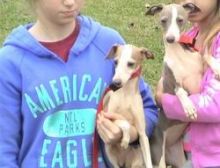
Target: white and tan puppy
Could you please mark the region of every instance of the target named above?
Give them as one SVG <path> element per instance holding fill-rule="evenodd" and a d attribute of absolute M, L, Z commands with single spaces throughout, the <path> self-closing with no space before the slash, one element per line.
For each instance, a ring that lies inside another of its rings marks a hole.
<path fill-rule="evenodd" d="M 127 168 L 152 168 L 152 165 L 148 138 L 145 132 L 147 125 L 144 114 L 143 103 L 140 93 L 138 83 L 140 73 L 141 64 L 145 58 L 153 58 L 153 56 L 147 49 L 143 48 L 139 48 L 132 45 L 116 45 L 112 47 L 112 48 L 108 56 L 109 59 L 114 59 L 116 67 L 115 68 L 115 74 L 112 82 L 115 88 L 119 88 L 115 91 L 109 91 L 104 98 L 104 111 L 118 113 L 124 117 L 124 120 L 115 120 L 114 122 L 121 128 L 123 136 L 120 143 L 112 145 L 110 144 L 105 144 L 106 153 L 110 161 L 114 168 L 126 167 Z M 137 130 L 139 138 L 139 145 L 134 147 L 134 146 L 129 145 L 130 137 L 129 130 L 132 124 Z"/>

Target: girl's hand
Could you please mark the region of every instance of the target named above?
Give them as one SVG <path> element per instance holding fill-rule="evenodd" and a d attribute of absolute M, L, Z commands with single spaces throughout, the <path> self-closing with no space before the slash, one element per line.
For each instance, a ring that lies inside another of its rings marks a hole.
<path fill-rule="evenodd" d="M 97 122 L 97 129 L 100 136 L 104 142 L 108 144 L 112 144 L 119 143 L 121 140 L 122 136 L 122 132 L 121 128 L 117 126 L 114 122 L 116 120 L 125 120 L 125 119 L 122 115 L 114 113 L 108 112 L 102 112 L 98 115 Z M 135 127 L 131 126 L 130 133 L 130 138 L 131 136 L 130 142 L 132 142 L 136 140 L 138 136 L 137 133 L 137 129 L 136 131 Z"/>

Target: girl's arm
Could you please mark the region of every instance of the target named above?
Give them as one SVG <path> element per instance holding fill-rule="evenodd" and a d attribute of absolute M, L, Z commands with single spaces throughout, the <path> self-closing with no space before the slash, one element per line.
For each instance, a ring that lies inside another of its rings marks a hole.
<path fill-rule="evenodd" d="M 204 122 L 211 123 L 220 122 L 220 96 L 220 91 L 218 91 L 214 97 L 210 97 L 210 96 L 203 92 L 198 94 L 191 95 L 190 98 L 194 105 L 195 105 L 197 113 L 198 116 L 196 120 L 192 120 L 186 117 L 186 116 L 185 112 L 184 112 L 181 104 L 177 97 L 177 96 L 166 94 L 165 93 L 162 97 L 162 105 L 166 115 L 167 115 L 168 118 L 179 120 L 187 122 Z"/>
<path fill-rule="evenodd" d="M 6 61 L 1 53 L 3 52 L 1 50 L 0 53 L 0 75 L 1 73 L 0 82 L 0 167 L 4 168 L 8 167 L 13 168 L 18 168 L 18 156 L 20 148 L 22 136 L 21 121 L 22 121 L 21 110 L 21 97 L 19 89 L 18 89 L 20 85 L 20 81 L 15 77 L 18 75 L 17 70 L 13 65 L 13 63 Z"/>

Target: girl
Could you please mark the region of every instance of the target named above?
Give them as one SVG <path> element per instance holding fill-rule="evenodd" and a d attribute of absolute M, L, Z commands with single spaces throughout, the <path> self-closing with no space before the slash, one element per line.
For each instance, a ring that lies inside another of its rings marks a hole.
<path fill-rule="evenodd" d="M 124 39 L 114 30 L 101 25 L 88 17 L 79 15 L 80 11 L 84 4 L 84 0 L 29 0 L 36 16 L 36 22 L 15 28 L 5 41 L 2 49 L 0 49 L 0 118 L 0 167 L 21 168 L 72 167 L 77 167 L 82 168 L 91 166 L 92 145 L 92 141 L 95 125 L 96 108 L 100 97 L 103 91 L 111 81 L 113 74 L 114 65 L 112 61 L 108 61 L 104 58 L 114 43 L 124 44 Z M 145 84 L 143 80 L 140 80 L 140 91 L 142 95 L 148 124 L 148 135 L 150 135 L 157 119 L 156 107 L 153 101 L 149 86 Z M 109 123 L 102 132 L 107 132 L 104 141 L 111 143 L 120 140 L 121 134 L 121 130 L 113 124 L 112 120 L 122 116 L 116 116 L 108 114 L 105 120 Z M 101 154 L 98 162 L 100 167 L 107 167 Z M 137 140 L 136 131 L 133 127 L 131 133 L 132 141 Z"/>
<path fill-rule="evenodd" d="M 198 116 L 196 120 L 191 120 L 187 118 L 177 97 L 172 95 L 166 94 L 162 94 L 158 91 L 156 98 L 158 102 L 160 102 L 168 118 L 180 120 L 187 122 L 190 122 L 190 124 L 188 132 L 190 140 L 190 150 L 192 158 L 192 163 L 193 167 L 197 168 L 212 167 L 220 167 L 220 100 L 220 81 L 217 80 L 213 72 L 210 67 L 206 67 L 200 89 L 200 93 L 191 95 L 190 98 L 193 102 L 196 108 Z M 189 21 L 196 25 L 186 34 L 195 40 L 194 47 L 198 49 L 203 53 L 205 48 L 208 47 L 208 51 L 213 55 L 212 60 L 219 62 L 220 60 L 220 35 L 219 31 L 220 17 L 220 0 L 205 1 L 203 0 L 186 0 L 182 3 L 193 3 L 201 9 L 201 11 L 195 12 L 189 14 Z"/>

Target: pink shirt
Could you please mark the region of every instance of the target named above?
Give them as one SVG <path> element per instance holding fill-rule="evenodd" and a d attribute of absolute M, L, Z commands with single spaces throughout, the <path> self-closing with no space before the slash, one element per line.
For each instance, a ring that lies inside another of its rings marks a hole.
<path fill-rule="evenodd" d="M 179 101 L 177 97 L 173 95 L 167 94 L 162 95 L 162 105 L 165 112 L 168 118 L 175 119 L 188 122 L 191 122 L 189 131 L 192 157 L 192 160 L 194 168 L 215 167 L 220 167 L 220 82 L 215 77 L 211 69 L 209 67 L 204 74 L 201 84 L 201 89 L 200 93 L 189 96 L 194 104 L 197 110 L 198 117 L 196 121 L 193 121 L 187 118 Z M 220 65 L 220 33 L 218 33 L 213 42 L 212 47 L 212 54 L 217 60 Z M 188 34 L 194 36 L 198 29 L 194 29 Z"/>

